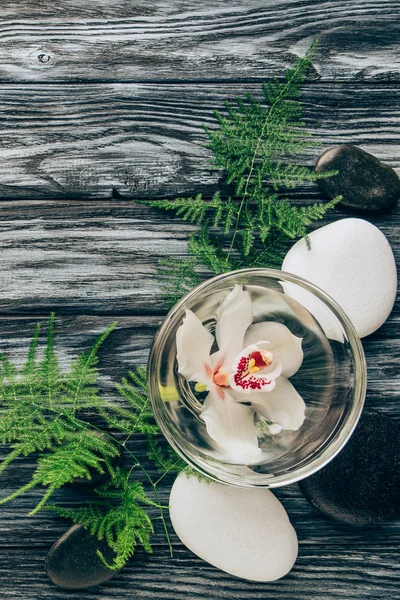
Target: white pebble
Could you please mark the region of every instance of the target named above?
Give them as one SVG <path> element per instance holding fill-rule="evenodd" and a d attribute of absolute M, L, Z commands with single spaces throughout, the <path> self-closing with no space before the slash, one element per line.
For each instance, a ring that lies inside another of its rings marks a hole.
<path fill-rule="evenodd" d="M 316 230 L 310 234 L 311 250 L 308 249 L 304 239 L 300 240 L 289 250 L 282 264 L 282 270 L 295 274 L 317 285 L 331 296 L 344 310 L 352 321 L 359 336 L 364 337 L 378 329 L 387 319 L 393 307 L 397 288 L 397 275 L 394 257 L 388 240 L 378 228 L 363 219 L 350 218 L 340 220 Z M 289 284 L 284 287 L 287 294 L 304 305 L 319 321 L 327 336 L 337 340 L 337 335 L 333 323 L 320 301 Z"/>
<path fill-rule="evenodd" d="M 214 566 L 232 575 L 249 580 L 265 582 L 279 579 L 288 573 L 296 560 L 298 549 L 297 536 L 282 505 L 270 491 L 264 488 L 239 488 L 201 480 L 183 473 L 178 476 L 173 485 L 170 498 L 170 517 L 176 533 L 181 540 L 193 553 Z"/>

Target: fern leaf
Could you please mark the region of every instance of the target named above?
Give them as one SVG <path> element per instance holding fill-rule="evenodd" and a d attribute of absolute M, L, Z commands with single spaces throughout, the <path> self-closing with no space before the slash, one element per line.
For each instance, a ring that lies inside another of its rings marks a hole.
<path fill-rule="evenodd" d="M 107 422 L 130 436 L 134 432 L 142 432 L 150 439 L 159 432 L 151 408 L 147 390 L 146 370 L 141 368 L 125 377 L 117 388 L 127 406 L 113 405 L 108 401 L 100 402 L 96 385 L 97 378 L 98 350 L 115 326 L 114 322 L 99 336 L 89 352 L 83 354 L 74 361 L 68 373 L 61 373 L 54 343 L 54 315 L 50 319 L 46 346 L 43 359 L 37 363 L 39 328 L 36 328 L 24 366 L 18 369 L 11 364 L 5 355 L 0 355 L 0 442 L 10 443 L 10 452 L 0 465 L 0 473 L 19 457 L 38 452 L 37 466 L 29 482 L 19 488 L 12 494 L 0 500 L 0 505 L 13 500 L 37 487 L 43 487 L 43 495 L 38 503 L 29 514 L 33 515 L 49 505 L 49 500 L 56 491 L 76 478 L 91 479 L 93 472 L 109 474 L 109 481 L 97 489 L 98 500 L 76 510 L 56 508 L 59 513 L 87 527 L 91 533 L 106 541 L 115 554 L 114 563 L 106 565 L 114 569 L 120 569 L 134 552 L 138 543 L 151 552 L 150 540 L 153 529 L 152 521 L 145 507 L 158 507 L 163 521 L 162 507 L 147 495 L 142 484 L 129 479 L 134 466 L 144 469 L 132 454 L 135 462 L 130 472 L 113 467 L 112 459 L 119 454 L 124 444 L 108 434 L 101 435 L 86 422 L 77 416 L 77 412 L 89 407 L 103 415 Z M 165 454 L 172 464 L 173 450 Z M 156 497 L 156 487 L 148 476 Z M 103 562 L 107 564 L 106 558 L 100 553 Z"/>
<path fill-rule="evenodd" d="M 159 433 L 159 429 L 154 417 L 147 391 L 146 370 L 141 367 L 134 372 L 129 372 L 129 378 L 123 378 L 120 384 L 117 385 L 117 390 L 127 403 L 128 407 L 125 408 L 118 405 L 109 403 L 103 405 L 99 410 L 102 415 L 109 424 L 130 435 L 134 433 L 142 433 L 148 435 L 153 435 Z"/>
<path fill-rule="evenodd" d="M 94 435 L 91 431 L 85 430 L 78 434 L 72 434 L 66 442 L 38 460 L 38 466 L 33 476 L 33 480 L 38 484 L 48 488 L 53 491 L 71 482 L 76 478 L 82 478 L 91 479 L 91 469 L 103 474 L 111 459 L 119 453 L 118 448 L 106 438 Z M 34 514 L 44 506 L 43 500 L 30 514 Z"/>
<path fill-rule="evenodd" d="M 152 552 L 150 541 L 154 530 L 152 521 L 143 506 L 159 506 L 146 495 L 143 486 L 140 482 L 130 481 L 129 472 L 119 468 L 115 470 L 111 481 L 95 490 L 100 499 L 98 503 L 77 509 L 67 509 L 57 506 L 52 507 L 58 514 L 84 526 L 92 535 L 96 535 L 100 540 L 105 539 L 110 547 L 115 553 L 114 561 L 110 564 L 106 560 L 103 554 L 99 551 L 99 556 L 107 567 L 114 570 L 120 570 L 134 553 L 138 544 L 142 545 L 147 552 Z"/>
<path fill-rule="evenodd" d="M 208 205 L 203 199 L 202 194 L 198 194 L 194 197 L 179 197 L 173 200 L 153 200 L 149 201 L 145 200 L 138 200 L 138 202 L 144 204 L 157 208 L 169 211 L 173 211 L 185 221 L 187 221 L 200 224 L 203 220 L 208 210 Z"/>
<path fill-rule="evenodd" d="M 223 198 L 218 191 L 209 201 L 199 193 L 196 197 L 146 202 L 152 206 L 173 211 L 184 219 L 200 226 L 200 230 L 191 236 L 189 243 L 190 259 L 181 263 L 170 280 L 164 270 L 160 275 L 162 291 L 170 306 L 189 291 L 194 277 L 198 283 L 197 269 L 204 266 L 216 275 L 235 268 L 256 264 L 263 267 L 280 266 L 270 251 L 270 246 L 275 246 L 275 238 L 283 237 L 290 240 L 307 235 L 308 227 L 314 221 L 321 218 L 335 204 L 311 205 L 302 209 L 292 205 L 288 199 L 279 199 L 278 194 L 287 189 L 293 189 L 300 185 L 311 184 L 319 179 L 334 176 L 336 172 L 318 173 L 306 166 L 297 164 L 295 157 L 317 144 L 305 129 L 305 123 L 301 118 L 302 107 L 300 101 L 301 85 L 307 75 L 316 46 L 314 42 L 304 57 L 300 58 L 294 66 L 286 71 L 283 80 L 275 79 L 262 85 L 262 101 L 248 93 L 244 97 L 225 104 L 225 112 L 214 111 L 218 126 L 214 128 L 204 127 L 208 140 L 207 146 L 213 153 L 211 166 L 223 172 L 227 184 L 235 186 L 235 197 Z M 218 239 L 218 235 L 231 236 L 222 242 Z"/>
<path fill-rule="evenodd" d="M 117 450 L 98 439 L 94 440 L 90 432 L 82 433 L 82 424 L 75 417 L 76 411 L 89 407 L 96 408 L 100 402 L 95 384 L 97 377 L 97 351 L 116 325 L 112 324 L 98 338 L 90 351 L 81 355 L 73 364 L 69 373 L 62 374 L 55 348 L 55 317 L 52 313 L 49 320 L 47 340 L 42 361 L 37 361 L 40 326 L 36 326 L 25 364 L 19 369 L 13 366 L 4 354 L 0 356 L 0 442 L 10 444 L 10 452 L 0 464 L 0 472 L 4 471 L 16 458 L 36 453 L 41 453 L 38 463 L 38 467 L 32 478 L 32 486 L 43 485 L 56 489 L 76 476 L 87 476 L 90 468 L 100 469 L 100 462 L 106 463 Z M 49 474 L 45 474 L 46 468 L 50 474 L 52 468 L 54 479 L 52 482 Z M 77 435 L 83 436 L 80 445 L 77 442 Z M 66 462 L 63 468 L 58 464 L 57 460 Z M 4 498 L 1 502 L 6 502 L 11 498 Z M 19 496 L 18 490 L 12 497 Z"/>
<path fill-rule="evenodd" d="M 56 398 L 60 393 L 62 388 L 62 383 L 61 372 L 58 359 L 54 349 L 55 325 L 55 314 L 51 312 L 48 324 L 48 331 L 46 349 L 45 347 L 44 357 L 39 366 L 39 369 L 41 373 L 41 379 L 47 402 L 51 409 Z"/>
<path fill-rule="evenodd" d="M 189 241 L 189 249 L 193 256 L 197 259 L 198 263 L 202 264 L 209 268 L 214 273 L 219 274 L 231 270 L 232 263 L 228 262 L 226 255 L 218 242 L 213 239 L 206 228 L 202 228 L 198 234 L 192 235 Z"/>
<path fill-rule="evenodd" d="M 169 259 L 160 260 L 157 272 L 158 280 L 160 286 L 164 301 L 167 307 L 170 308 L 191 289 L 199 284 L 201 280 L 195 269 L 198 261 L 194 258 L 187 260 L 169 258 Z"/>
<path fill-rule="evenodd" d="M 106 329 L 96 340 L 89 352 L 81 354 L 76 360 L 72 362 L 70 371 L 64 378 L 66 396 L 64 401 L 68 401 L 72 406 L 74 411 L 84 408 L 96 406 L 97 404 L 98 391 L 95 387 L 98 375 L 97 367 L 98 361 L 98 351 L 115 328 L 117 323 L 113 321 Z"/>
<path fill-rule="evenodd" d="M 166 475 L 168 473 L 178 473 L 186 469 L 187 465 L 174 451 L 171 446 L 164 444 L 152 436 L 148 436 L 147 441 L 149 449 L 148 453 L 148 457 L 155 465 L 162 476 Z"/>

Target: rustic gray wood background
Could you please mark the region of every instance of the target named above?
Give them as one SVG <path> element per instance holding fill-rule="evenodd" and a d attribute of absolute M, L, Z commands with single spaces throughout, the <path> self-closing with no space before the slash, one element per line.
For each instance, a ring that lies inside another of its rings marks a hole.
<path fill-rule="evenodd" d="M 322 144 L 321 150 L 338 143 L 356 143 L 399 170 L 400 62 L 400 21 L 398 0 L 201 0 L 107 0 L 39 2 L 32 0 L 1 0 L 0 11 L 0 258 L 0 345 L 17 362 L 22 362 L 35 321 L 45 322 L 51 308 L 56 310 L 60 350 L 64 364 L 93 341 L 95 335 L 117 317 L 119 324 L 101 356 L 101 384 L 103 392 L 112 395 L 113 384 L 135 365 L 144 364 L 155 331 L 165 311 L 153 276 L 159 255 L 184 256 L 190 227 L 171 217 L 135 204 L 131 199 L 215 191 L 221 177 L 210 169 L 201 123 L 214 124 L 213 109 L 246 90 L 259 94 L 259 82 L 282 73 L 318 37 L 320 46 L 303 93 L 305 120 Z M 151 598 L 156 600 L 235 599 L 335 600 L 364 598 L 392 600 L 400 597 L 397 566 L 400 531 L 396 522 L 360 529 L 334 523 L 312 509 L 295 485 L 277 491 L 297 530 L 300 544 L 298 561 L 289 576 L 273 584 L 257 584 L 235 579 L 215 569 L 188 552 L 171 532 L 175 554 L 171 560 L 161 529 L 156 533 L 151 557 L 140 551 L 120 574 L 100 588 L 74 594 L 55 588 L 44 574 L 43 561 L 52 543 L 68 528 L 68 522 L 43 512 L 33 519 L 25 516 L 39 491 L 0 508 L 0 598 L 6 600 Z M 398 303 L 385 326 L 364 341 L 369 375 L 367 406 L 399 418 L 399 352 L 400 316 Z M 399 208 L 372 221 L 390 238 L 396 257 L 400 257 Z M 32 472 L 32 461 L 22 460 L 1 479 L 1 495 L 11 493 Z M 319 195 L 313 186 L 297 190 L 293 197 L 306 201 Z M 65 504 L 75 504 L 82 496 L 67 489 L 60 497 Z M 160 489 L 167 503 L 171 480 Z M 320 151 L 315 150 L 304 159 L 311 165 Z M 143 452 L 140 438 L 133 443 L 138 453 Z M 330 219 L 348 216 L 339 209 Z"/>

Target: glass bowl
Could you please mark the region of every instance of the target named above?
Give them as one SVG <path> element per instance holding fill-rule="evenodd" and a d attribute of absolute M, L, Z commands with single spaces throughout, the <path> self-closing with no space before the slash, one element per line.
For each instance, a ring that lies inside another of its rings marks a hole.
<path fill-rule="evenodd" d="M 183 298 L 168 314 L 156 335 L 149 359 L 148 376 L 149 392 L 155 417 L 164 435 L 174 449 L 189 465 L 213 479 L 227 484 L 245 487 L 277 487 L 290 484 L 311 475 L 329 462 L 342 448 L 355 428 L 363 407 L 366 388 L 366 364 L 361 342 L 351 322 L 338 304 L 318 287 L 292 274 L 272 269 L 245 269 L 217 276 L 200 285 Z M 176 333 L 183 320 L 186 309 L 191 309 L 210 332 L 214 334 L 218 306 L 237 283 L 252 296 L 253 322 L 274 321 L 285 324 L 295 336 L 301 337 L 304 359 L 298 372 L 290 380 L 305 401 L 306 407 L 304 424 L 296 431 L 274 430 L 268 421 L 258 428 L 261 459 L 254 464 L 239 464 L 230 461 L 208 435 L 200 410 L 206 395 L 196 392 L 195 387 L 178 373 L 176 353 Z"/>

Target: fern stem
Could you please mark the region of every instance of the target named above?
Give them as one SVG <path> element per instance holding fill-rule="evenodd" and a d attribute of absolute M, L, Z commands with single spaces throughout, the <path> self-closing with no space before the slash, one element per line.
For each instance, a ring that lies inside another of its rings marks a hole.
<path fill-rule="evenodd" d="M 234 233 L 232 238 L 227 257 L 227 261 L 229 261 L 236 237 L 238 229 L 241 214 L 246 198 L 250 181 L 254 171 L 255 163 L 262 140 L 272 112 L 280 101 L 282 97 L 286 92 L 289 86 L 290 86 L 297 75 L 296 69 L 294 70 L 292 75 L 281 89 L 279 94 L 275 100 L 271 105 L 267 113 L 260 135 L 257 140 L 256 146 L 253 155 L 248 175 L 246 181 L 242 199 L 239 209 L 236 221 Z M 306 54 L 305 59 L 308 61 L 316 46 L 316 40 Z"/>
<path fill-rule="evenodd" d="M 28 513 L 28 516 L 33 516 L 43 508 L 46 504 L 48 500 L 57 488 L 56 486 L 51 486 L 46 492 L 39 503 L 37 505 L 32 511 Z"/>
<path fill-rule="evenodd" d="M 29 483 L 24 486 L 20 488 L 12 494 L 0 500 L 0 505 L 4 504 L 18 497 L 27 491 L 37 486 L 39 484 L 34 480 L 32 479 Z"/>
<path fill-rule="evenodd" d="M 17 448 L 16 448 L 11 452 L 9 453 L 5 459 L 1 462 L 0 467 L 0 473 L 1 473 L 17 458 L 21 455 L 22 451 L 21 449 Z"/>
<path fill-rule="evenodd" d="M 47 360 L 49 365 L 54 353 L 54 341 L 55 319 L 55 313 L 51 311 L 50 315 L 48 329 L 47 346 L 45 352 L 45 360 Z M 53 403 L 52 396 L 52 383 L 50 377 L 51 370 L 48 369 L 47 377 L 47 381 L 48 397 L 49 404 L 51 407 Z"/>
<path fill-rule="evenodd" d="M 77 404 L 78 396 L 85 376 L 87 372 L 87 367 L 91 365 L 93 360 L 96 356 L 97 352 L 100 347 L 115 328 L 117 324 L 117 321 L 113 321 L 107 328 L 97 339 L 95 343 L 92 347 L 88 356 L 85 363 L 86 368 L 81 370 L 79 379 L 75 390 L 73 404 L 73 409 L 75 413 Z"/>
<path fill-rule="evenodd" d="M 175 468 L 175 467 L 179 462 L 180 459 L 179 459 L 165 471 L 155 483 L 154 485 L 157 486 L 168 473 Z"/>

